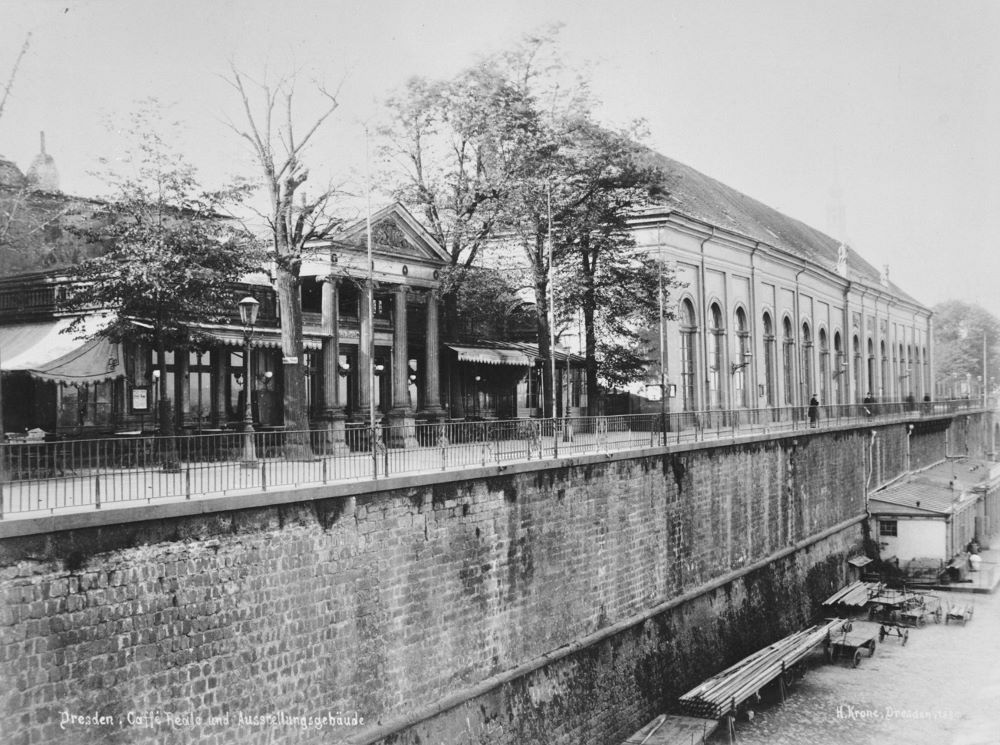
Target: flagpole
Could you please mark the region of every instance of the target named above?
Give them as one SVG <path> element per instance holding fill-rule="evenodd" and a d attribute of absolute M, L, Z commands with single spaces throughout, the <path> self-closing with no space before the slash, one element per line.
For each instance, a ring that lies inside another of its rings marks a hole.
<path fill-rule="evenodd" d="M 371 429 L 373 441 L 372 446 L 374 455 L 375 423 L 375 376 L 374 372 L 375 358 L 373 306 L 374 302 L 373 253 L 371 215 L 371 178 L 369 156 L 369 136 L 367 123 L 364 130 L 365 136 L 365 167 L 366 189 L 366 232 L 367 254 L 367 316 L 368 338 L 360 341 L 368 345 L 369 353 L 369 361 L 368 370 L 363 373 L 369 376 L 369 425 Z"/>

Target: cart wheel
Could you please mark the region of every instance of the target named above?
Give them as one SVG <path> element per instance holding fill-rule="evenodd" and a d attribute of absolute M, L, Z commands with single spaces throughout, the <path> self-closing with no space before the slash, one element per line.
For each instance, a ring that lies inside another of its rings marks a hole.
<path fill-rule="evenodd" d="M 920 628 L 926 625 L 926 620 L 922 615 L 917 618 L 916 623 L 916 627 Z"/>
<path fill-rule="evenodd" d="M 879 634 L 879 641 L 883 643 L 886 636 L 886 631 L 884 627 L 880 627 Z"/>
<path fill-rule="evenodd" d="M 854 654 L 853 659 L 853 667 L 858 667 L 860 663 L 862 658 L 861 649 L 857 649 Z"/>
<path fill-rule="evenodd" d="M 868 657 L 870 658 L 874 656 L 876 649 L 876 644 L 873 639 L 868 648 Z"/>
<path fill-rule="evenodd" d="M 942 611 L 939 609 L 934 612 L 934 619 L 936 624 L 940 624 L 941 622 Z"/>
<path fill-rule="evenodd" d="M 908 640 L 908 630 L 904 630 L 904 631 L 902 635 L 902 645 L 905 646 Z"/>

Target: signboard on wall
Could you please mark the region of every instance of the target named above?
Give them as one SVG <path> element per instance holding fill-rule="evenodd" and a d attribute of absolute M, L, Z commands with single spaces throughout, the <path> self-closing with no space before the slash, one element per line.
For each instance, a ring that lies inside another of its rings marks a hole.
<path fill-rule="evenodd" d="M 131 406 L 133 412 L 143 412 L 148 411 L 149 400 L 148 395 L 149 390 L 148 387 L 134 387 L 132 390 L 132 395 Z"/>

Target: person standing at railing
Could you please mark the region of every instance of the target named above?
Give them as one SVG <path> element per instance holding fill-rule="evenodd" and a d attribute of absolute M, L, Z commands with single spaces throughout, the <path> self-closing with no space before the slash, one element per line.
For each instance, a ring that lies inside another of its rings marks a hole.
<path fill-rule="evenodd" d="M 870 392 L 867 392 L 863 400 L 865 416 L 870 418 L 872 416 L 873 410 L 872 412 L 874 400 Z"/>
<path fill-rule="evenodd" d="M 819 418 L 819 403 L 817 394 L 813 393 L 809 402 L 808 415 L 810 427 L 817 427 Z"/>

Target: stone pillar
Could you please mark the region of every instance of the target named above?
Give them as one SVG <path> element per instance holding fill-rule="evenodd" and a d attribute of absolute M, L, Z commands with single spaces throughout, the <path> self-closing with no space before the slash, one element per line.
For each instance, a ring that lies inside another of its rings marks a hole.
<path fill-rule="evenodd" d="M 392 408 L 389 414 L 389 429 L 386 443 L 391 447 L 417 447 L 413 409 L 409 407 L 408 392 L 408 371 L 407 311 L 406 307 L 407 287 L 403 285 L 397 285 L 394 295 L 393 322 L 392 389 Z"/>
<path fill-rule="evenodd" d="M 360 329 L 357 361 L 357 371 L 359 387 L 359 414 L 367 425 L 369 418 L 369 412 L 372 399 L 372 385 L 371 374 L 373 362 L 372 358 L 373 336 L 374 330 L 371 323 L 369 314 L 373 300 L 372 295 L 372 288 L 365 284 L 361 290 L 361 301 L 359 309 L 359 329 Z"/>
<path fill-rule="evenodd" d="M 441 404 L 440 395 L 439 345 L 438 294 L 433 291 L 426 294 L 426 330 L 425 337 L 426 349 L 423 374 L 423 391 L 424 407 L 420 413 L 422 417 L 434 420 L 446 418 L 447 414 Z"/>
<path fill-rule="evenodd" d="M 322 326 L 324 337 L 322 351 L 323 400 L 322 409 L 326 428 L 325 451 L 334 454 L 345 454 L 349 452 L 345 434 L 345 416 L 342 403 L 339 399 L 339 317 L 338 280 L 328 280 L 322 284 Z"/>
<path fill-rule="evenodd" d="M 222 427 L 227 421 L 227 380 L 230 373 L 229 366 L 230 352 L 227 346 L 219 346 L 212 350 L 210 354 L 212 373 L 212 387 L 211 416 L 210 420 L 213 427 Z"/>

